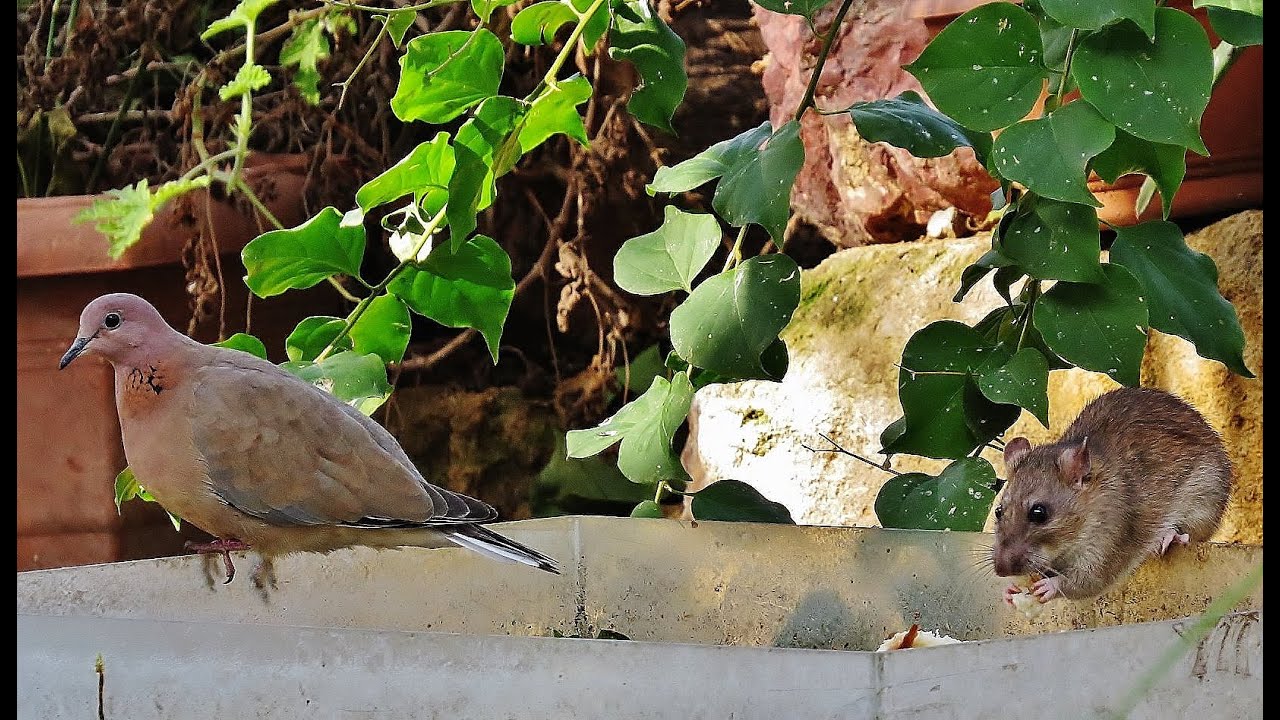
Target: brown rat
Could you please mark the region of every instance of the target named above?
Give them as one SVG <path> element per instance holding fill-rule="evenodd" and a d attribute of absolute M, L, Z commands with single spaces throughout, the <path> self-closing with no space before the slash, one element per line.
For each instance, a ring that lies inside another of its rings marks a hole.
<path fill-rule="evenodd" d="M 1231 466 L 1221 439 L 1194 408 L 1172 394 L 1151 388 L 1121 388 L 1100 396 L 1086 406 L 1057 442 L 1033 448 L 1025 437 L 1007 443 L 1004 452 L 1008 481 L 996 512 L 995 540 L 992 557 L 996 574 L 1003 577 L 1031 574 L 1041 575 L 1031 591 L 1042 603 L 1060 596 L 1075 600 L 1098 595 L 1126 576 L 1150 555 L 1162 555 L 1172 542 L 1206 541 L 1218 527 L 1225 509 L 1231 485 Z M 1013 585 L 1004 592 L 1006 603 L 1022 589 Z"/>

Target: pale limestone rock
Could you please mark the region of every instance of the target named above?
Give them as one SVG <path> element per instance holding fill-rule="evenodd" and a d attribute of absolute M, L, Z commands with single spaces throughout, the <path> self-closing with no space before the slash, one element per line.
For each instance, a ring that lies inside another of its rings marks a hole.
<path fill-rule="evenodd" d="M 961 304 L 951 302 L 962 269 L 989 248 L 989 234 L 962 239 L 859 247 L 839 252 L 803 275 L 801 303 L 783 336 L 790 350 L 791 366 L 783 383 L 756 381 L 704 388 L 696 395 L 683 459 L 697 486 L 728 477 L 751 483 L 769 498 L 785 504 L 799 523 L 826 525 L 878 525 L 872 505 L 888 474 L 842 454 L 810 452 L 802 446 L 827 447 L 818 435 L 825 432 L 847 449 L 879 462 L 879 433 L 902 413 L 896 396 L 897 361 L 910 334 L 934 320 L 955 319 L 972 324 L 1001 302 L 988 282 L 980 283 Z M 1246 335 L 1246 363 L 1258 376 L 1255 380 L 1233 376 L 1222 364 L 1197 357 L 1190 342 L 1153 332 L 1142 372 L 1142 384 L 1167 389 L 1189 399 L 1225 437 L 1238 479 L 1219 540 L 1261 543 L 1262 342 L 1262 212 L 1249 210 L 1208 227 L 1187 238 L 1192 247 L 1213 256 L 1219 268 L 1221 291 L 1237 306 Z M 1119 385 L 1104 375 L 1075 369 L 1050 373 L 1050 429 L 1025 413 L 1005 436 L 1025 435 L 1037 444 L 1058 435 L 1088 401 Z M 938 472 L 946 462 L 900 455 L 893 460 L 895 469 Z M 1003 465 L 997 452 L 984 453 L 1003 477 Z"/>

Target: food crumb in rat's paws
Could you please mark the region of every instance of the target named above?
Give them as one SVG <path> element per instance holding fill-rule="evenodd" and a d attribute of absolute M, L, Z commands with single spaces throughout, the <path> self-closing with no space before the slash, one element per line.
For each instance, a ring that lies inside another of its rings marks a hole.
<path fill-rule="evenodd" d="M 878 652 L 945 645 L 960 643 L 962 641 L 951 637 L 928 631 L 921 631 L 916 623 L 907 630 L 898 632 L 887 639 L 877 648 Z"/>
<path fill-rule="evenodd" d="M 1031 593 L 1034 583 L 1042 577 L 1038 575 L 1020 577 L 1015 584 L 1023 592 L 1009 596 L 1014 608 L 1021 612 L 1028 621 L 1034 621 L 1044 610 L 1044 604 Z"/>

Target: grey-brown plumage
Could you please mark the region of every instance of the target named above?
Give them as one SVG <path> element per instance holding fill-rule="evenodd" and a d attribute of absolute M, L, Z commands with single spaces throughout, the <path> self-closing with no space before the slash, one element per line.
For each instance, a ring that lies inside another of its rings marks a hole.
<path fill-rule="evenodd" d="M 553 559 L 480 526 L 497 518 L 497 512 L 485 502 L 426 483 L 394 438 L 373 420 L 321 390 L 270 363 L 243 352 L 200 344 L 170 328 L 148 302 L 132 294 L 110 294 L 92 301 L 82 313 L 79 336 L 63 360 L 64 366 L 81 354 L 100 354 L 114 365 L 116 394 L 126 456 L 139 482 L 170 512 L 220 539 L 204 549 L 219 552 L 247 545 L 267 558 L 293 552 L 324 552 L 355 545 L 378 547 L 465 547 L 496 558 L 559 572 Z"/>
<path fill-rule="evenodd" d="M 1126 576 L 1146 558 L 1166 552 L 1170 544 L 1206 540 L 1216 531 L 1225 510 L 1232 482 L 1231 465 L 1220 437 L 1194 408 L 1170 393 L 1151 388 L 1122 388 L 1101 396 L 1086 406 L 1057 442 L 1032 448 L 1025 438 L 1016 438 L 1005 447 L 1005 463 L 1010 476 L 997 511 L 993 562 L 997 575 L 1043 574 L 1032 592 L 1043 601 L 1060 595 L 1074 599 L 1098 595 Z"/>

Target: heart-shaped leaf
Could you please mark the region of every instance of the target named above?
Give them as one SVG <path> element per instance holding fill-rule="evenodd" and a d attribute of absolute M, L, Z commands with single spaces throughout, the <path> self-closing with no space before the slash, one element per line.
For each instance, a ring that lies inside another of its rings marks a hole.
<path fill-rule="evenodd" d="M 1025 347 L 1015 353 L 1009 361 L 982 374 L 978 379 L 978 385 L 984 395 L 993 402 L 1021 407 L 1032 413 L 1044 426 L 1048 427 L 1048 409 L 1047 386 L 1049 368 L 1045 357 L 1034 348 Z"/>
<path fill-rule="evenodd" d="M 696 520 L 772 523 L 783 524 L 795 524 L 789 511 L 783 504 L 769 500 L 751 485 L 737 480 L 723 479 L 712 483 L 698 492 L 692 494 L 691 513 Z"/>
<path fill-rule="evenodd" d="M 1210 7 L 1207 11 L 1207 15 L 1214 30 L 1223 40 L 1236 47 L 1243 47 L 1263 44 L 1263 20 L 1259 10 L 1258 14 L 1218 7 Z"/>
<path fill-rule="evenodd" d="M 1186 148 L 1180 145 L 1156 143 L 1141 139 L 1117 128 L 1115 140 L 1111 146 L 1093 159 L 1092 168 L 1105 182 L 1114 183 L 1122 176 L 1132 173 L 1142 173 L 1153 179 L 1160 192 L 1164 217 L 1168 219 L 1175 195 L 1183 180 L 1186 170 Z"/>
<path fill-rule="evenodd" d="M 356 193 L 357 205 L 366 213 L 373 207 L 396 200 L 411 193 L 417 202 L 430 195 L 439 196 L 435 204 L 441 204 L 448 191 L 449 183 L 455 168 L 454 148 L 449 144 L 449 133 L 439 132 L 433 140 L 419 144 L 416 148 L 390 168 L 363 185 Z"/>
<path fill-rule="evenodd" d="M 1206 33 L 1197 21 L 1182 11 L 1160 7 L 1156 12 L 1156 33 L 1153 43 L 1137 28 L 1127 23 L 1115 25 L 1084 37 L 1074 55 L 1071 71 L 1083 97 L 1117 128 L 1151 142 L 1182 145 L 1202 155 L 1209 154 L 1200 137 L 1201 117 L 1208 103 L 1212 86 L 1212 57 Z"/>
<path fill-rule="evenodd" d="M 713 215 L 686 213 L 673 206 L 666 206 L 663 225 L 653 232 L 627 240 L 614 257 L 614 278 L 619 287 L 636 295 L 653 295 L 680 289 L 692 292 L 692 283 L 713 255 L 721 240 L 721 228 Z"/>
<path fill-rule="evenodd" d="M 329 277 L 342 274 L 358 277 L 365 246 L 364 226 L 341 226 L 342 215 L 333 207 L 327 207 L 298 227 L 267 232 L 247 244 L 241 252 L 243 264 L 247 271 L 245 282 L 257 296 L 267 298 L 289 290 L 309 288 Z"/>
<path fill-rule="evenodd" d="M 213 346 L 237 350 L 248 353 L 264 360 L 267 360 L 267 352 L 265 346 L 261 340 L 251 334 L 241 333 L 236 333 L 221 342 L 212 343 Z"/>
<path fill-rule="evenodd" d="M 405 122 L 417 120 L 435 124 L 446 123 L 487 98 L 495 96 L 502 78 L 505 50 L 501 41 L 488 30 L 482 27 L 472 31 L 444 31 L 419 36 L 409 42 L 400 60 L 401 74 L 397 90 L 391 101 L 391 107 L 397 118 Z"/>
<path fill-rule="evenodd" d="M 514 4 L 518 0 L 471 0 L 471 5 L 473 10 L 483 23 L 487 23 L 494 10 Z"/>
<path fill-rule="evenodd" d="M 1059 108 L 1045 118 L 1020 122 L 1009 127 L 996 140 L 993 153 L 994 163 L 1001 176 L 1024 185 L 1037 194 L 1061 201 L 1097 206 L 1101 205 L 1088 190 L 1085 171 L 1088 161 L 1109 147 L 1114 140 L 1115 128 L 1086 102 L 1076 101 Z"/>
<path fill-rule="evenodd" d="M 585 77 L 577 74 L 558 82 L 556 87 L 539 96 L 532 104 L 519 132 L 520 149 L 522 153 L 528 153 L 554 134 L 563 133 L 575 139 L 585 148 L 589 143 L 581 117 L 576 108 L 588 100 L 592 93 L 591 85 Z"/>
<path fill-rule="evenodd" d="M 670 167 L 662 167 L 657 170 L 653 182 L 645 187 L 650 196 L 659 193 L 677 193 L 689 191 L 723 175 L 737 165 L 746 161 L 772 133 L 772 125 L 767 121 L 755 128 L 745 131 L 737 136 L 714 145 L 690 159 Z"/>
<path fill-rule="evenodd" d="M 804 147 L 798 135 L 800 124 L 793 119 L 781 127 L 758 153 L 744 153 L 738 161 L 726 171 L 717 187 L 713 200 L 713 208 L 731 225 L 738 227 L 751 223 L 759 224 L 767 230 L 775 243 L 781 245 L 786 224 L 790 214 L 790 197 L 795 178 L 804 161 Z"/>
<path fill-rule="evenodd" d="M 1165 221 L 1152 221 L 1129 227 L 1117 228 L 1117 237 L 1111 249 L 1110 259 L 1113 263 L 1130 271 L 1141 284 L 1148 303 L 1151 328 L 1192 341 L 1201 356 L 1222 362 L 1235 373 L 1248 377 L 1254 377 L 1243 361 L 1244 334 L 1234 307 L 1218 293 L 1218 272 L 1213 259 L 1188 247 L 1178 226 Z"/>
<path fill-rule="evenodd" d="M 1033 311 L 1033 322 L 1050 349 L 1058 355 L 1082 368 L 1105 373 L 1126 386 L 1137 386 L 1147 337 L 1148 313 L 1142 286 L 1127 269 L 1114 264 L 1102 264 L 1104 282 L 1100 284 L 1058 282 L 1038 300 Z"/>
<path fill-rule="evenodd" d="M 858 132 L 867 142 L 884 142 L 907 150 L 915 157 L 924 158 L 943 157 L 958 147 L 972 147 L 979 163 L 984 163 L 992 145 L 991 133 L 968 130 L 950 118 L 933 109 L 914 91 L 904 91 L 897 98 L 855 103 L 849 111 Z"/>
<path fill-rule="evenodd" d="M 627 109 L 634 117 L 647 124 L 674 133 L 671 123 L 672 116 L 684 97 L 687 86 L 687 76 L 684 66 L 685 44 L 662 20 L 650 6 L 648 0 L 629 0 L 617 7 L 610 39 L 609 54 L 611 58 L 630 61 L 634 66 L 642 79 L 627 102 Z"/>
<path fill-rule="evenodd" d="M 1046 13 L 1064 25 L 1085 30 L 1095 30 L 1125 19 L 1131 20 L 1150 37 L 1155 34 L 1155 3 L 1150 0 L 1109 0 L 1105 2 L 1092 2 L 1081 0 L 1040 0 L 1040 4 Z"/>
<path fill-rule="evenodd" d="M 917 472 L 896 475 L 885 482 L 877 496 L 874 509 L 882 526 L 892 528 L 967 531 L 980 532 L 983 528 L 987 515 L 994 500 L 996 476 L 992 465 L 983 458 L 961 458 L 950 464 L 937 477 Z"/>
<path fill-rule="evenodd" d="M 693 395 L 693 388 L 685 372 L 677 372 L 670 382 L 659 375 L 643 395 L 624 406 L 614 415 L 595 428 L 567 432 L 566 438 L 569 456 L 575 458 L 589 457 L 621 441 L 617 466 L 630 481 L 642 484 L 655 484 L 660 481 L 685 481 L 688 477 L 671 445 L 673 435 L 686 418 Z"/>
<path fill-rule="evenodd" d="M 511 24 L 511 35 L 514 42 L 526 45 L 543 45 L 553 40 L 558 29 L 565 24 L 577 21 L 579 16 L 571 6 L 558 0 L 545 0 L 525 7 L 517 13 Z"/>
<path fill-rule="evenodd" d="M 483 235 L 475 235 L 453 254 L 446 245 L 435 249 L 423 263 L 409 266 L 389 284 L 388 291 L 403 300 L 410 309 L 448 327 L 472 327 L 483 335 L 495 364 L 498 356 L 498 345 L 514 293 L 515 282 L 512 278 L 510 259 L 505 250 L 492 239 Z"/>
<path fill-rule="evenodd" d="M 511 134 L 521 127 L 530 108 L 522 101 L 504 96 L 496 96 L 481 103 L 471 117 L 459 128 L 455 142 L 455 155 L 459 146 L 465 146 L 481 159 L 487 170 L 476 205 L 478 211 L 483 210 L 491 205 L 496 194 L 495 179 L 511 169 L 521 153 L 519 143 L 509 140 Z"/>
<path fill-rule="evenodd" d="M 313 361 L 335 340 L 346 324 L 343 319 L 329 316 L 315 316 L 302 319 L 286 339 L 286 355 L 290 361 Z M 348 336 L 338 342 L 337 351 L 352 349 L 351 338 Z"/>
<path fill-rule="evenodd" d="M 920 83 L 937 108 L 967 128 L 978 131 L 990 131 L 1010 125 L 1028 114 L 1039 96 L 1047 73 L 1041 64 L 1042 52 L 1041 38 L 1035 19 L 1022 8 L 1007 2 L 992 2 L 970 10 L 947 25 L 929 44 L 915 61 L 905 67 Z"/>
<path fill-rule="evenodd" d="M 670 320 L 671 339 L 676 352 L 691 364 L 734 380 L 753 378 L 777 380 L 762 363 L 762 353 L 777 341 L 779 333 L 787 324 L 800 300 L 800 271 L 794 260 L 781 253 L 750 258 L 734 269 L 709 278 L 698 285 L 686 300 L 672 312 Z"/>
<path fill-rule="evenodd" d="M 374 354 L 363 355 L 347 351 L 334 354 L 319 362 L 303 361 L 291 361 L 284 363 L 280 367 L 323 390 L 367 415 L 377 409 L 391 394 L 392 388 L 387 379 L 385 364 L 381 358 Z"/>
<path fill-rule="evenodd" d="M 1096 211 L 1088 206 L 1033 196 L 1029 196 L 1019 203 L 1016 214 L 1000 237 L 1000 251 L 1033 278 L 1077 281 L 1094 283 L 1102 281 L 1100 258 L 1100 236 Z"/>
<path fill-rule="evenodd" d="M 409 341 L 411 328 L 411 318 L 410 313 L 404 302 L 393 295 L 383 294 L 374 298 L 354 324 L 349 333 L 354 351 L 362 355 L 372 353 L 382 358 L 385 363 L 399 362 L 403 357 Z"/>

